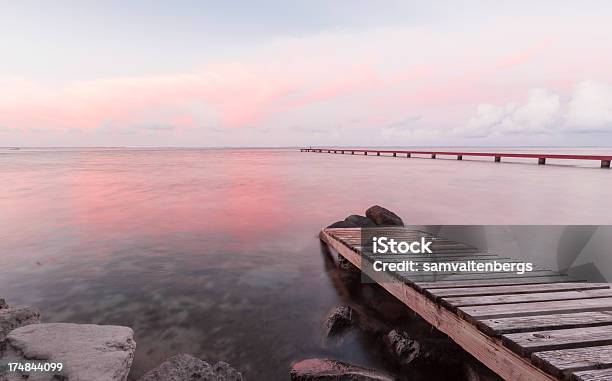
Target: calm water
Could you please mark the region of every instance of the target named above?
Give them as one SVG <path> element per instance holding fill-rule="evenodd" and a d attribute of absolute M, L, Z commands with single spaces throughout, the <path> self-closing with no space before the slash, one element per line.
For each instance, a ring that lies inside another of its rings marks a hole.
<path fill-rule="evenodd" d="M 317 237 L 319 228 L 353 213 L 362 213 L 370 205 L 381 204 L 399 213 L 407 224 L 612 224 L 608 206 L 612 171 L 597 168 L 598 163 L 581 163 L 591 168 L 567 166 L 468 161 L 392 158 L 301 153 L 294 150 L 230 150 L 28 149 L 17 151 L 0 150 L 0 295 L 14 304 L 31 304 L 41 308 L 45 320 L 129 325 L 134 328 L 138 345 L 132 376 L 137 377 L 174 353 L 189 352 L 209 360 L 222 359 L 233 364 L 251 379 L 286 379 L 292 361 L 310 357 L 331 357 L 379 367 L 383 356 L 368 350 L 368 343 L 356 338 L 350 345 L 332 346 L 322 344 L 322 319 L 331 308 L 347 297 L 325 263 Z M 611 149 L 556 150 L 561 152 L 607 152 Z"/>

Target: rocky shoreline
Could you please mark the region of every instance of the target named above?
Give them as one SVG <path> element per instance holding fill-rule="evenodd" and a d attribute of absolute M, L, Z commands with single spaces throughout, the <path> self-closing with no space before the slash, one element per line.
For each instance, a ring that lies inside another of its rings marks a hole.
<path fill-rule="evenodd" d="M 430 374 L 445 374 L 454 380 L 477 381 L 491 381 L 500 379 L 479 363 L 442 333 L 437 331 L 378 285 L 361 282 L 360 270 L 341 256 L 334 259 L 328 251 L 326 260 L 336 267 L 340 275 L 336 286 L 341 289 L 354 288 L 356 292 L 345 291 L 344 303 L 332 309 L 326 317 L 322 317 L 323 345 L 338 345 L 349 332 L 357 332 L 372 344 L 371 350 L 383 354 L 388 363 L 384 370 L 371 369 L 337 359 L 323 358 L 311 358 L 295 361 L 289 373 L 290 380 L 298 381 L 359 380 L 363 381 L 428 380 Z M 137 346 L 132 328 L 120 326 L 65 323 L 43 323 L 38 308 L 27 306 L 9 306 L 4 299 L 0 299 L 0 381 L 34 380 L 127 381 Z M 240 381 L 244 378 L 239 371 L 223 361 L 212 364 L 189 354 L 176 354 L 142 376 L 138 381 Z M 387 226 L 404 226 L 403 220 L 394 213 L 380 206 L 374 206 L 365 211 L 365 216 L 352 215 L 334 223 L 328 227 L 345 228 Z M 37 363 L 62 363 L 62 372 L 38 372 L 34 374 L 26 371 L 8 372 L 7 363 Z"/>
<path fill-rule="evenodd" d="M 434 373 L 443 379 L 471 381 L 492 381 L 500 379 L 442 333 L 436 330 L 402 303 L 388 293 L 378 284 L 361 284 L 360 270 L 339 254 L 335 259 L 329 252 L 327 260 L 337 267 L 341 275 L 338 287 L 353 288 L 353 292 L 347 291 L 343 293 L 351 296 L 346 302 L 332 309 L 324 320 L 324 341 L 328 343 L 340 340 L 351 330 L 356 330 L 374 346 L 369 350 L 383 353 L 390 363 L 386 370 L 371 369 L 335 359 L 323 358 L 312 358 L 295 363 L 290 373 L 292 381 L 358 380 L 363 381 L 412 380 L 429 380 Z M 404 222 L 399 216 L 387 209 L 377 205 L 366 210 L 365 216 L 351 215 L 328 226 L 330 228 L 364 228 L 382 226 L 404 226 Z"/>
<path fill-rule="evenodd" d="M 136 343 L 133 338 L 133 331 L 130 327 L 105 325 L 64 323 L 42 323 L 40 313 L 36 308 L 27 306 L 9 306 L 4 299 L 0 299 L 0 381 L 15 381 L 29 379 L 40 381 L 74 380 L 83 381 L 127 381 L 136 348 Z M 242 374 L 223 361 L 212 365 L 189 354 L 179 354 L 170 358 L 154 369 L 146 373 L 139 381 L 242 381 Z M 49 372 L 19 370 L 10 372 L 7 363 L 31 364 L 42 363 L 61 364 L 61 371 Z"/>

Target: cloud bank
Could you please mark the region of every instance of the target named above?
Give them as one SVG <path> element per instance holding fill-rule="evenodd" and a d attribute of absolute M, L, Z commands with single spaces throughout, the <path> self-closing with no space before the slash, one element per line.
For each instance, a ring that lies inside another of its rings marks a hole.
<path fill-rule="evenodd" d="M 612 45 L 612 36 L 605 12 L 575 16 L 523 16 L 518 30 L 516 18 L 502 15 L 458 24 L 373 27 L 362 29 L 336 29 L 296 36 L 278 36 L 236 52 L 233 59 L 210 60 L 189 70 L 157 74 L 123 75 L 43 81 L 30 76 L 0 75 L 0 139 L 7 145 L 87 144 L 166 145 L 268 145 L 367 144 L 395 145 L 523 142 L 528 143 L 533 136 L 566 136 L 556 142 L 572 144 L 572 133 L 593 134 L 592 142 L 606 143 L 597 136 L 612 129 L 612 51 L 601 47 Z"/>

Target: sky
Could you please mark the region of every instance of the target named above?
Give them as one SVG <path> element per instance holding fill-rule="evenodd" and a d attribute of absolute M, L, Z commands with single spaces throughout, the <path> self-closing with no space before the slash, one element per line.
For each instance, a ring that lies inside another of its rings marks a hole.
<path fill-rule="evenodd" d="M 606 1 L 360 1 L 154 1 L 0 1 L 0 146 L 368 146 L 423 146 L 612 145 L 612 2 Z"/>

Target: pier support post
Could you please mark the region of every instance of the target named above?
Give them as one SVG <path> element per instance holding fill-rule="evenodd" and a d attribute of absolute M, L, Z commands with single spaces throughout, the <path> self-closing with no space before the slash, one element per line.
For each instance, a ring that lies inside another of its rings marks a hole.
<path fill-rule="evenodd" d="M 495 156 L 495 162 L 501 162 L 501 157 L 499 156 Z"/>
<path fill-rule="evenodd" d="M 354 155 L 354 151 L 351 151 L 351 154 Z"/>
<path fill-rule="evenodd" d="M 377 156 L 380 156 L 380 152 L 377 152 Z"/>
<path fill-rule="evenodd" d="M 367 151 L 364 151 L 364 155 L 367 155 Z"/>
<path fill-rule="evenodd" d="M 601 163 L 601 168 L 610 168 L 611 161 L 609 160 L 602 160 Z"/>
<path fill-rule="evenodd" d="M 411 153 L 407 153 L 406 156 L 408 158 L 412 157 L 411 156 Z"/>
<path fill-rule="evenodd" d="M 393 156 L 394 157 L 398 156 L 397 155 L 394 151 Z"/>
<path fill-rule="evenodd" d="M 431 158 L 434 159 L 436 159 L 436 154 L 431 154 Z"/>
<path fill-rule="evenodd" d="M 539 158 L 538 160 L 538 164 L 541 165 L 545 165 L 546 161 L 546 158 Z"/>
<path fill-rule="evenodd" d="M 343 150 L 341 150 L 341 154 L 344 154 L 346 152 Z"/>
<path fill-rule="evenodd" d="M 457 160 L 462 160 L 463 155 L 457 155 Z"/>

